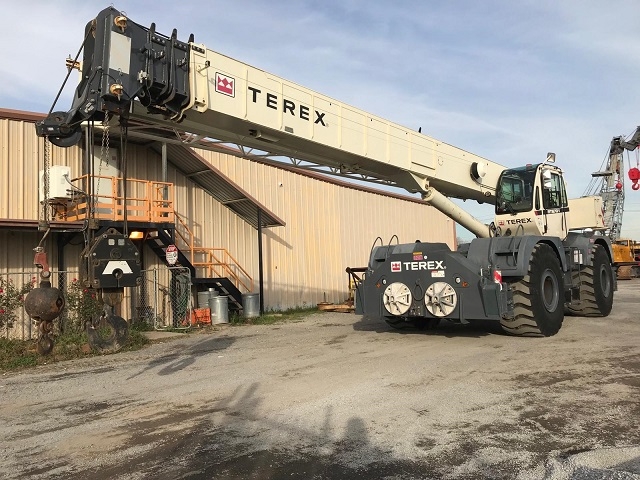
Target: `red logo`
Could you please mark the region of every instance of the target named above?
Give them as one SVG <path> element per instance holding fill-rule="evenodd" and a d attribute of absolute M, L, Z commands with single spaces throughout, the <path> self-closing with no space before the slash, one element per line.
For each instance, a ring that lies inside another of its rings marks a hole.
<path fill-rule="evenodd" d="M 391 262 L 391 272 L 401 272 L 401 262 L 399 261 L 393 261 L 395 262 Z"/>
<path fill-rule="evenodd" d="M 216 73 L 216 92 L 224 94 L 230 96 L 235 97 L 235 79 L 217 72 Z"/>

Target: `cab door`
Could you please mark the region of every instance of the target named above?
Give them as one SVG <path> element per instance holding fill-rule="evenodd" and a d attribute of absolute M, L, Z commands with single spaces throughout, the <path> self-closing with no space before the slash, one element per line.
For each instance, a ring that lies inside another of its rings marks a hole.
<path fill-rule="evenodd" d="M 543 234 L 547 236 L 554 236 L 565 239 L 568 232 L 567 223 L 568 201 L 563 178 L 561 174 L 550 170 L 543 170 L 542 175 L 542 200 Z"/>

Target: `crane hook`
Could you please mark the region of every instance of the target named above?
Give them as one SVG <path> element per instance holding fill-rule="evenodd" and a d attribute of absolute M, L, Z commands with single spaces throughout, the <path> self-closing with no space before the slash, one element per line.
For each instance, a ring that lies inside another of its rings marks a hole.
<path fill-rule="evenodd" d="M 640 171 L 638 168 L 634 167 L 628 170 L 628 175 L 630 179 L 633 183 L 632 188 L 633 190 L 637 190 L 640 189 L 640 185 L 638 182 L 640 179 Z"/>

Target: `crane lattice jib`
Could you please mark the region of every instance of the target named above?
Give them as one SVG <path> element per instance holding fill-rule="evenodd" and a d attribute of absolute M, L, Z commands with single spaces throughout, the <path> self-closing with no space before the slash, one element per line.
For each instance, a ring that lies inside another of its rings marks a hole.
<path fill-rule="evenodd" d="M 607 156 L 601 166 L 601 170 L 592 174 L 592 179 L 583 195 L 599 195 L 602 199 L 604 223 L 607 235 L 614 241 L 620 238 L 623 220 L 625 193 L 625 175 L 624 154 L 625 150 L 636 150 L 640 144 L 640 127 L 638 127 L 633 134 L 627 137 L 617 136 L 612 139 Z M 628 173 L 635 186 L 638 181 L 634 181 L 634 168 L 630 168 Z"/>

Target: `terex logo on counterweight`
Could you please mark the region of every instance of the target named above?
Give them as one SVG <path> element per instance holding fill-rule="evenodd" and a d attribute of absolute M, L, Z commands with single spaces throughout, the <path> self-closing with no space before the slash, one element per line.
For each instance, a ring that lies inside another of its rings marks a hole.
<path fill-rule="evenodd" d="M 428 271 L 443 270 L 447 268 L 444 264 L 444 260 L 430 260 L 428 261 L 415 261 L 411 262 L 405 261 L 406 262 L 396 261 L 390 262 L 390 267 L 392 273 L 402 272 L 403 266 L 405 271 L 414 271 L 423 270 Z"/>

